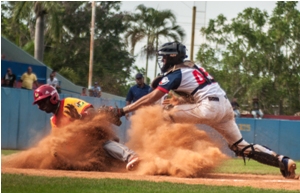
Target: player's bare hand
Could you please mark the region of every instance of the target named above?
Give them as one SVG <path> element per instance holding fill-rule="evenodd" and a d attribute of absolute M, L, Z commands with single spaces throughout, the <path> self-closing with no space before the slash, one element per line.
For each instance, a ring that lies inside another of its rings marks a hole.
<path fill-rule="evenodd" d="M 68 110 L 63 111 L 68 114 L 71 118 L 76 119 L 80 119 L 82 117 L 81 114 L 78 113 L 76 107 L 75 109 L 74 105 L 68 104 L 64 107 L 68 109 Z"/>

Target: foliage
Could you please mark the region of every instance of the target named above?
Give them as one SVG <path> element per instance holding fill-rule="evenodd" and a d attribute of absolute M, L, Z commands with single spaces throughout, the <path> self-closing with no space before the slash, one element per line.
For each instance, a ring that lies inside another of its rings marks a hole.
<path fill-rule="evenodd" d="M 211 72 L 226 91 L 230 98 L 234 97 L 239 99 L 239 104 L 249 104 L 246 110 L 250 110 L 250 106 L 252 97 L 258 97 L 262 106 L 263 111 L 267 114 L 273 114 L 273 106 L 278 106 L 280 114 L 292 115 L 300 109 L 300 60 L 299 56 L 300 46 L 300 12 L 296 8 L 297 2 L 278 2 L 271 16 L 257 8 L 247 8 L 235 18 L 228 22 L 225 16 L 220 15 L 215 19 L 209 21 L 208 27 L 200 29 L 210 43 L 201 45 L 197 57 L 198 61 Z"/>
<path fill-rule="evenodd" d="M 148 76 L 148 60 L 156 56 L 156 52 L 158 47 L 159 41 L 162 36 L 173 41 L 182 41 L 185 36 L 185 32 L 180 26 L 176 25 L 176 17 L 171 10 L 158 10 L 153 8 L 149 8 L 141 4 L 136 7 L 136 13 L 131 15 L 127 18 L 130 26 L 126 32 L 125 37 L 126 44 L 130 44 L 131 50 L 131 54 L 133 55 L 136 44 L 146 39 L 147 39 L 146 43 L 143 47 L 141 54 L 146 56 L 146 71 L 145 75 Z M 154 78 L 157 74 L 157 57 L 155 63 L 155 71 Z"/>
<path fill-rule="evenodd" d="M 17 46 L 22 47 L 26 45 L 28 41 L 29 41 L 35 36 L 32 36 L 30 28 L 29 28 L 33 23 L 32 19 L 29 18 L 23 19 L 27 21 L 27 23 L 21 22 L 14 22 L 13 15 L 13 7 L 15 3 L 16 2 L 5 2 L 1 1 L 1 35 L 5 37 L 17 45 Z"/>
<path fill-rule="evenodd" d="M 124 21 L 125 14 L 118 12 L 119 8 L 119 2 L 102 2 L 97 4 L 96 8 L 94 50 L 93 77 L 94 81 L 98 81 L 102 89 L 106 92 L 122 96 L 126 95 L 128 88 L 126 81 L 129 76 L 134 59 L 130 56 L 120 38 L 120 35 L 126 28 Z M 91 5 L 87 2 L 64 2 L 65 12 L 63 19 L 64 27 L 67 31 L 64 35 L 63 42 L 57 46 L 48 45 L 54 48 L 49 50 L 48 63 L 52 65 L 54 69 L 60 69 L 65 66 L 72 68 L 76 72 L 78 80 L 72 80 L 77 84 L 85 86 L 87 81 L 87 76 L 89 68 L 90 40 L 90 23 L 91 15 Z M 59 56 L 59 58 L 55 58 L 55 56 Z"/>
<path fill-rule="evenodd" d="M 49 35 L 53 40 L 60 41 L 62 31 L 62 27 L 61 18 L 64 11 L 60 3 L 53 2 L 29 1 L 23 1 L 19 2 L 10 2 L 12 14 L 13 20 L 12 18 L 12 23 L 18 25 L 21 23 L 29 24 L 30 28 L 31 36 L 34 36 L 35 43 L 34 52 L 34 56 L 38 61 L 43 61 L 44 49 L 44 40 L 45 34 Z"/>
<path fill-rule="evenodd" d="M 37 13 L 35 8 L 41 5 L 45 13 L 45 18 L 44 63 L 64 76 L 76 84 L 82 86 L 87 86 L 89 69 L 90 44 L 91 8 L 91 2 L 68 2 L 70 1 L 58 2 L 6 2 L 2 3 L 3 9 L 1 10 L 2 30 L 1 34 L 9 39 L 32 54 L 33 50 L 35 33 L 35 25 Z M 120 6 L 120 2 L 107 2 L 103 1 L 96 3 L 96 15 L 94 45 L 93 81 L 98 81 L 103 91 L 121 96 L 125 96 L 128 90 L 127 80 L 130 76 L 134 59 L 126 50 L 126 45 L 122 42 L 121 35 L 127 29 L 126 20 L 127 15 L 119 11 Z M 12 26 L 18 29 L 11 33 Z M 11 26 L 12 20 L 14 22 Z"/>

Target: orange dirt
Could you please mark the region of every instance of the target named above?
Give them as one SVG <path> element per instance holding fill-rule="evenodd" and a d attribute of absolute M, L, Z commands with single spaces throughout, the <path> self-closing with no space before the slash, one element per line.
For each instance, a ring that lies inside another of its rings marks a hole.
<path fill-rule="evenodd" d="M 221 141 L 214 141 L 203 131 L 191 124 L 174 124 L 166 123 L 163 119 L 161 108 L 156 106 L 139 109 L 131 118 L 131 124 L 128 132 L 129 140 L 126 145 L 135 151 L 141 157 L 141 161 L 136 171 L 132 172 L 124 171 L 125 163 L 106 157 L 102 145 L 106 140 L 114 138 L 113 129 L 107 119 L 104 115 L 100 115 L 85 123 L 77 121 L 63 128 L 55 129 L 47 136 L 39 141 L 39 143 L 25 151 L 7 156 L 2 156 L 2 173 L 21 173 L 27 175 L 33 175 L 54 177 L 61 176 L 88 178 L 112 178 L 138 180 L 145 180 L 158 182 L 165 181 L 177 183 L 234 186 L 249 186 L 259 188 L 275 189 L 300 190 L 300 180 L 289 180 L 285 179 L 279 174 L 275 176 L 265 175 L 218 174 L 209 172 L 228 158 L 220 150 Z"/>

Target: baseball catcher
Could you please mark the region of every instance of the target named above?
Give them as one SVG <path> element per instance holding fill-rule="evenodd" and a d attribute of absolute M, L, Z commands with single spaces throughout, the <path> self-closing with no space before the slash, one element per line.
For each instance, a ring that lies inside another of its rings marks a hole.
<path fill-rule="evenodd" d="M 158 55 L 162 57 L 162 65 L 161 70 L 164 74 L 156 79 L 151 85 L 154 89 L 151 93 L 143 97 L 134 103 L 122 108 L 111 108 L 112 115 L 120 117 L 126 113 L 134 111 L 144 106 L 152 104 L 160 99 L 171 90 L 183 93 L 187 96 L 192 96 L 192 103 L 185 103 L 179 102 L 174 104 L 164 112 L 164 120 L 179 123 L 186 123 L 205 124 L 210 126 L 220 133 L 226 140 L 231 150 L 235 152 L 237 156 L 245 157 L 253 159 L 261 163 L 279 168 L 281 173 L 285 178 L 298 179 L 295 172 L 296 168 L 296 164 L 293 160 L 286 156 L 278 154 L 266 147 L 258 144 L 251 144 L 244 140 L 236 123 L 230 101 L 228 99 L 225 92 L 209 73 L 202 67 L 196 65 L 189 61 L 183 61 L 186 57 L 186 48 L 183 44 L 176 42 L 170 42 L 162 45 L 158 51 Z"/>
<path fill-rule="evenodd" d="M 51 124 L 53 129 L 61 127 L 66 125 L 77 119 L 83 120 L 92 118 L 97 112 L 92 105 L 80 99 L 74 98 L 67 98 L 60 100 L 59 96 L 56 89 L 49 85 L 43 85 L 34 90 L 34 100 L 33 105 L 37 104 L 39 109 L 48 113 L 53 113 L 53 115 L 50 119 Z M 137 165 L 139 161 L 139 158 L 135 152 L 126 146 L 122 144 L 117 142 L 115 138 L 110 139 L 103 144 L 103 148 L 109 156 L 127 163 L 126 168 L 128 170 L 133 170 Z M 121 124 L 120 118 L 118 117 L 115 119 L 110 119 L 114 124 L 119 125 Z M 105 112 L 100 109 L 99 112 Z M 110 118 L 114 118 L 113 116 Z"/>

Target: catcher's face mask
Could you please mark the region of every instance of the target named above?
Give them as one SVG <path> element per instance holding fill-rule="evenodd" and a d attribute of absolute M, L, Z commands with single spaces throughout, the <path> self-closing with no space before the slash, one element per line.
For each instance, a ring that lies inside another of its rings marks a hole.
<path fill-rule="evenodd" d="M 179 62 L 178 62 L 177 58 L 177 54 L 172 54 L 168 55 L 163 55 L 161 60 L 162 64 L 161 70 L 163 74 L 164 73 L 167 72 L 169 68 L 175 65 L 176 64 L 181 63 Z"/>

